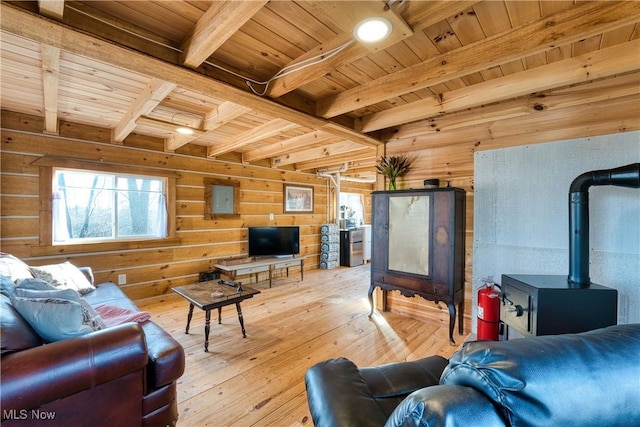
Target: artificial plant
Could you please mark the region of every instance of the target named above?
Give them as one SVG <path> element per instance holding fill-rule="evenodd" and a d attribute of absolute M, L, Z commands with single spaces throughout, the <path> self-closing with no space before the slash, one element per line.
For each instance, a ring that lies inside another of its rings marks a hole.
<path fill-rule="evenodd" d="M 377 172 L 385 176 L 389 181 L 389 190 L 396 190 L 396 179 L 402 176 L 408 172 L 412 162 L 405 156 L 382 156 L 376 166 Z"/>

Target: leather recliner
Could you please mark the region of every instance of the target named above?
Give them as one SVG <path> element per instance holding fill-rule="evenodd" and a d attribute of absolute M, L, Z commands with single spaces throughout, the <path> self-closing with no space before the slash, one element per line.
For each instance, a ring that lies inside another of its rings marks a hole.
<path fill-rule="evenodd" d="M 466 343 L 448 362 L 437 355 L 417 361 L 391 364 L 373 368 L 359 368 L 345 358 L 327 360 L 310 368 L 305 377 L 309 407 L 316 427 L 417 426 L 581 426 L 619 426 L 640 425 L 640 323 L 613 326 L 583 333 L 525 338 L 499 342 L 479 341 Z"/>

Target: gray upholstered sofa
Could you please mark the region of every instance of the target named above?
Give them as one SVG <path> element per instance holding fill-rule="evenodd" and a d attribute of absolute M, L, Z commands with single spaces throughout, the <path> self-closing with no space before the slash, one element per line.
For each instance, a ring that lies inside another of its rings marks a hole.
<path fill-rule="evenodd" d="M 497 342 L 468 342 L 447 361 L 437 355 L 417 361 L 398 363 L 369 368 L 359 368 L 345 358 L 327 360 L 310 368 L 305 376 L 309 406 L 316 427 L 419 426 L 530 426 L 595 427 L 640 425 L 640 323 L 614 326 L 583 333 L 526 338 Z"/>

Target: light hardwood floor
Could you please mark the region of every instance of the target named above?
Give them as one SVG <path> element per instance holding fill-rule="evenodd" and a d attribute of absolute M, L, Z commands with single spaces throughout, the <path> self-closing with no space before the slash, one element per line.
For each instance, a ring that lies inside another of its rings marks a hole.
<path fill-rule="evenodd" d="M 189 335 L 184 334 L 188 303 L 179 296 L 169 296 L 162 301 L 138 305 L 142 309 L 150 312 L 154 320 L 168 331 L 184 346 L 186 354 L 186 371 L 179 381 L 178 394 L 180 416 L 178 427 L 210 426 L 313 426 L 306 400 L 304 374 L 311 365 L 328 358 L 343 356 L 352 360 L 359 366 L 372 366 L 384 363 L 416 359 L 437 353 L 448 358 L 458 347 L 448 343 L 448 325 L 442 321 L 425 322 L 394 314 L 376 312 L 370 320 L 367 293 L 369 282 L 369 264 L 357 267 L 306 271 L 304 282 L 300 281 L 299 272 L 276 278 L 271 289 L 266 280 L 249 285 L 260 290 L 260 294 L 242 303 L 247 338 L 242 338 L 235 306 L 223 307 L 221 325 L 217 324 L 217 312 L 213 310 L 209 350 L 208 354 L 203 351 L 204 329 L 204 312 L 195 309 Z M 468 336 L 455 333 L 456 343 L 461 344 Z"/>

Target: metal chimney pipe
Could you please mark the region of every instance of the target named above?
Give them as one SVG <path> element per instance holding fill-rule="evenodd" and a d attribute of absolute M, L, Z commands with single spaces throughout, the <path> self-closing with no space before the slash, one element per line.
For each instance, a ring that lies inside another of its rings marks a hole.
<path fill-rule="evenodd" d="M 591 282 L 589 275 L 589 220 L 588 191 L 591 186 L 611 185 L 635 188 L 640 188 L 640 162 L 612 169 L 587 172 L 576 177 L 570 185 L 569 196 L 569 272 L 568 281 L 570 287 L 583 288 L 588 288 Z"/>

